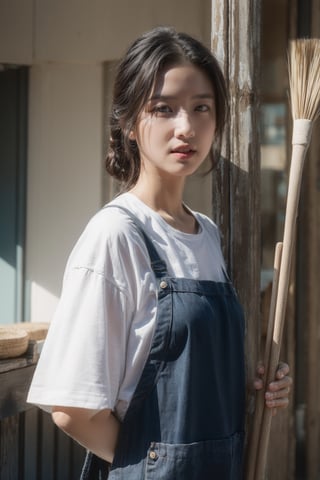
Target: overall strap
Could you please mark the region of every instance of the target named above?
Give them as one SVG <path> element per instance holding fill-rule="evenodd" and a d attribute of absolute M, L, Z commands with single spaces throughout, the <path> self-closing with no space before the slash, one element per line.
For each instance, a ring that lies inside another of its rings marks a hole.
<path fill-rule="evenodd" d="M 108 205 L 103 208 L 115 208 L 119 209 L 123 211 L 130 217 L 134 224 L 137 230 L 142 237 L 145 243 L 150 259 L 151 263 L 151 267 L 156 277 L 156 278 L 160 278 L 164 276 L 168 276 L 166 263 L 161 259 L 151 240 L 144 230 L 142 222 L 129 210 L 127 208 L 120 206 L 116 204 L 111 204 L 113 205 Z"/>

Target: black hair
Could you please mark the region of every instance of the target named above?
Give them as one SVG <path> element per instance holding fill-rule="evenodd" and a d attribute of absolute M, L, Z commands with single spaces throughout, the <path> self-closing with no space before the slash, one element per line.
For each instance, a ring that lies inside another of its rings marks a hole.
<path fill-rule="evenodd" d="M 223 74 L 217 60 L 207 47 L 186 33 L 179 33 L 171 27 L 157 27 L 143 35 L 134 41 L 118 65 L 114 85 L 110 124 L 110 139 L 109 150 L 106 160 L 106 168 L 108 173 L 121 182 L 123 189 L 127 190 L 134 186 L 138 179 L 140 172 L 140 157 L 138 147 L 135 141 L 130 139 L 129 134 L 133 131 L 139 115 L 146 103 L 155 84 L 159 72 L 169 65 L 179 64 L 187 61 L 202 70 L 211 82 L 215 98 L 216 122 L 215 142 L 210 157 L 213 169 L 216 157 L 220 150 L 222 136 L 228 113 L 228 99 L 226 86 Z"/>

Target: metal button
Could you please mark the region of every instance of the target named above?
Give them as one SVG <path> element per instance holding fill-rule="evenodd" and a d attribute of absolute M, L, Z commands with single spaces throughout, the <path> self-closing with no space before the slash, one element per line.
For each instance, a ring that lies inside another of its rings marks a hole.
<path fill-rule="evenodd" d="M 149 456 L 152 460 L 156 460 L 157 459 L 157 455 L 155 451 L 151 451 L 149 455 Z"/>
<path fill-rule="evenodd" d="M 160 283 L 160 288 L 164 289 L 167 288 L 168 284 L 166 283 L 168 282 L 162 281 Z"/>

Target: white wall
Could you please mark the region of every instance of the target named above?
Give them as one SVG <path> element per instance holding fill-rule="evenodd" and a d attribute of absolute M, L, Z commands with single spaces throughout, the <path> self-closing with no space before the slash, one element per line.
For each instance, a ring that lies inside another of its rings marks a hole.
<path fill-rule="evenodd" d="M 187 31 L 205 41 L 210 41 L 210 0 L 69 0 L 0 0 L 0 62 L 7 63 L 27 64 L 47 62 L 95 63 L 118 58 L 131 40 L 144 31 L 156 25 L 166 24 L 175 26 L 177 29 Z"/>
<path fill-rule="evenodd" d="M 168 24 L 194 35 L 209 44 L 210 34 L 210 0 L 204 0 L 84 0 L 0 0 L 0 63 L 10 63 L 30 65 L 27 227 L 26 269 L 30 299 L 30 321 L 47 321 L 51 319 L 60 293 L 62 276 L 66 259 L 77 237 L 91 215 L 99 209 L 107 195 L 103 192 L 104 98 L 104 89 L 103 62 L 118 59 L 133 38 L 158 24 Z M 210 177 L 204 180 L 200 178 L 191 181 L 187 190 L 186 200 L 194 207 L 210 212 L 211 194 Z"/>
<path fill-rule="evenodd" d="M 35 25 L 36 32 L 35 55 L 36 61 L 45 61 L 90 62 L 99 62 L 118 58 L 131 40 L 154 25 L 165 24 L 173 25 L 179 29 L 186 30 L 202 38 L 210 31 L 210 22 L 206 33 L 204 27 L 210 17 L 206 17 L 208 1 L 204 0 L 125 0 L 108 1 L 94 0 L 88 1 L 70 0 L 66 1 L 42 0 L 36 0 Z"/>
<path fill-rule="evenodd" d="M 30 76 L 28 177 L 27 200 L 28 209 L 27 222 L 27 277 L 30 282 L 32 305 L 31 320 L 40 321 L 47 320 L 47 303 L 54 305 L 60 291 L 61 274 L 69 251 L 87 220 L 100 207 L 102 195 L 102 106 L 102 65 L 43 64 L 31 67 Z"/>

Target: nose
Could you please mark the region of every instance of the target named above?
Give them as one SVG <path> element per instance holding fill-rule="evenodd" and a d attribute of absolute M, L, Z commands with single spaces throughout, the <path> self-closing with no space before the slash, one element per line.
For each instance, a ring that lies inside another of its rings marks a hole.
<path fill-rule="evenodd" d="M 191 119 L 189 114 L 186 112 L 181 112 L 177 115 L 176 119 L 175 132 L 175 136 L 178 138 L 190 138 L 194 137 L 195 133 L 193 123 Z"/>

